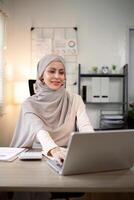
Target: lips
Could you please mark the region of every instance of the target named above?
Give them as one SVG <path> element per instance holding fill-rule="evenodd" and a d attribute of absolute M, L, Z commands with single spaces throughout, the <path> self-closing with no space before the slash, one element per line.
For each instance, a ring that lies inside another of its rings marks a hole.
<path fill-rule="evenodd" d="M 59 81 L 51 81 L 53 85 L 57 85 L 56 86 L 61 84 L 61 82 Z"/>

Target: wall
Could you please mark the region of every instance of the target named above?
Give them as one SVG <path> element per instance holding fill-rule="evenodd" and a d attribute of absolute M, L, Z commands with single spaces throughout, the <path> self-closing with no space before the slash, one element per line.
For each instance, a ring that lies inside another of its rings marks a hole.
<path fill-rule="evenodd" d="M 78 26 L 79 55 L 79 63 L 81 63 L 83 67 L 83 71 L 86 71 L 94 65 L 98 65 L 98 66 L 115 64 L 121 67 L 127 62 L 127 29 L 134 25 L 133 21 L 134 17 L 133 9 L 134 9 L 134 0 L 60 0 L 19 0 L 10 0 L 6 6 L 8 11 L 7 28 L 7 48 L 6 55 L 7 61 L 5 70 L 6 86 L 6 102 L 5 115 L 0 120 L 0 127 L 1 131 L 0 142 L 1 145 L 8 145 L 10 142 L 18 115 L 20 107 L 18 105 L 14 105 L 12 100 L 13 82 L 17 80 L 26 80 L 29 76 L 29 71 L 31 64 L 31 40 L 30 29 L 32 26 L 39 27 L 65 27 Z M 6 76 L 11 69 L 10 79 Z"/>

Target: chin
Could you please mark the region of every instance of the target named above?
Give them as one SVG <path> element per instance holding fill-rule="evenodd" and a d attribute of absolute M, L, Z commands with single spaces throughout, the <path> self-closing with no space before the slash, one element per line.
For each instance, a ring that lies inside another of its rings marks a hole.
<path fill-rule="evenodd" d="M 60 86 L 52 86 L 51 89 L 53 90 L 57 90 L 62 87 Z"/>

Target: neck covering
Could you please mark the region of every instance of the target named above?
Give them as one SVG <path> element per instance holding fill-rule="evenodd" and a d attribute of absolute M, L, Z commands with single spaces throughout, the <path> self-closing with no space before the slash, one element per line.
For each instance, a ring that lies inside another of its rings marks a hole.
<path fill-rule="evenodd" d="M 52 62 L 56 61 L 60 61 L 64 66 L 65 68 L 65 63 L 62 57 L 61 56 L 51 55 L 46 55 L 48 56 L 44 56 L 39 62 L 37 66 L 37 78 L 35 86 L 36 92 L 36 94 L 29 100 L 31 105 L 32 105 L 32 109 L 29 109 L 34 113 L 42 119 L 46 128 L 46 129 L 51 131 L 54 127 L 56 129 L 63 125 L 65 121 L 66 116 L 68 112 L 69 104 L 68 99 L 68 95 L 65 88 L 65 84 L 58 89 L 56 90 L 54 90 L 50 88 L 40 80 L 41 77 L 43 73 L 46 69 L 48 65 Z M 29 108 L 31 107 L 29 104 Z M 28 107 L 27 110 L 29 110 Z"/>
<path fill-rule="evenodd" d="M 58 129 L 59 130 L 66 120 L 66 118 L 69 114 L 70 109 L 69 100 L 69 96 L 64 87 L 65 86 L 63 86 L 57 90 L 53 90 L 48 87 L 49 86 L 44 85 L 40 82 L 41 87 L 38 87 L 38 92 L 26 101 L 24 107 L 23 105 L 24 111 L 24 113 L 32 113 L 39 117 L 43 122 L 46 130 L 51 132 Z"/>
<path fill-rule="evenodd" d="M 69 93 L 66 91 L 64 83 L 59 89 L 55 90 L 53 90 L 50 88 L 40 80 L 40 78 L 44 71 L 50 63 L 54 61 L 58 61 L 62 62 L 65 67 L 65 62 L 61 56 L 51 55 L 47 55 L 42 58 L 39 62 L 37 66 L 37 77 L 35 86 L 36 90 L 36 94 L 30 97 L 23 103 L 22 108 L 15 132 L 11 144 L 11 146 L 27 146 L 29 142 L 31 145 L 30 138 L 34 138 L 35 134 L 37 134 L 36 130 L 37 130 L 35 126 L 34 130 L 29 128 L 32 126 L 27 121 L 25 124 L 25 119 L 29 113 L 31 115 L 30 122 L 32 119 L 32 117 L 36 116 L 43 125 L 44 129 L 49 132 L 53 133 L 59 131 L 61 131 L 64 127 L 65 126 L 70 114 L 71 110 L 72 101 L 70 98 Z M 38 123 L 36 127 L 39 127 Z M 25 145 L 25 141 L 27 141 L 27 142 Z M 26 139 L 29 138 L 29 140 Z M 19 142 L 16 141 L 19 140 Z M 23 127 L 23 132 L 22 130 Z"/>

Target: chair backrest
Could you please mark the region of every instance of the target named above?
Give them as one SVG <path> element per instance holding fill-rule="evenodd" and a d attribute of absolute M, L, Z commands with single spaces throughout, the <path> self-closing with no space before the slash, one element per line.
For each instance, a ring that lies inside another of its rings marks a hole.
<path fill-rule="evenodd" d="M 29 87 L 29 91 L 31 96 L 35 94 L 34 87 L 34 85 L 36 81 L 35 79 L 29 79 L 28 82 Z"/>

